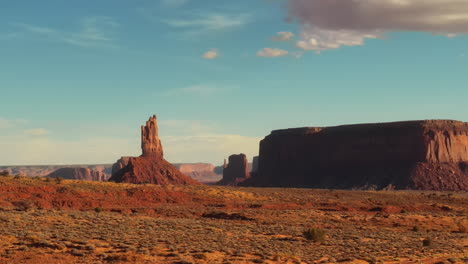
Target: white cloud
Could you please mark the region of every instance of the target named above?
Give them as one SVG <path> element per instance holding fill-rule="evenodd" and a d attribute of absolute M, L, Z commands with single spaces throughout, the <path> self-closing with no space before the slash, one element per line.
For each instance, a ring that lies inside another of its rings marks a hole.
<path fill-rule="evenodd" d="M 219 51 L 216 49 L 212 49 L 206 52 L 202 55 L 202 58 L 206 59 L 211 60 L 215 59 L 219 57 Z"/>
<path fill-rule="evenodd" d="M 268 58 L 285 56 L 288 55 L 289 52 L 285 50 L 273 48 L 263 48 L 263 49 L 257 52 L 257 56 L 262 57 L 268 57 Z"/>
<path fill-rule="evenodd" d="M 382 33 L 376 32 L 364 32 L 345 30 L 325 30 L 315 27 L 305 25 L 301 33 L 301 40 L 297 41 L 296 46 L 301 49 L 306 50 L 311 50 L 319 52 L 319 51 L 339 48 L 343 46 L 358 46 L 363 45 L 366 39 L 375 39 L 380 37 Z"/>
<path fill-rule="evenodd" d="M 104 16 L 96 16 L 92 17 L 86 17 L 81 20 L 79 24 L 79 30 L 75 31 L 63 31 L 49 27 L 45 27 L 22 23 L 13 23 L 11 24 L 23 29 L 24 32 L 29 33 L 50 41 L 56 41 L 82 47 L 92 47 L 104 45 L 110 45 L 113 40 L 112 33 L 119 25 L 113 18 Z"/>
<path fill-rule="evenodd" d="M 294 35 L 292 32 L 278 32 L 277 35 L 272 38 L 272 40 L 277 41 L 284 42 L 291 41 L 293 39 Z"/>
<path fill-rule="evenodd" d="M 245 25 L 250 22 L 251 15 L 247 14 L 237 14 L 233 15 L 229 14 L 204 14 L 200 15 L 195 15 L 197 16 L 190 15 L 190 18 L 186 19 L 175 19 L 163 20 L 162 22 L 170 26 L 181 30 L 185 33 L 191 35 L 196 34 L 200 34 L 233 29 L 241 27 Z"/>
<path fill-rule="evenodd" d="M 41 136 L 48 135 L 50 132 L 47 130 L 43 128 L 37 128 L 33 129 L 25 130 L 24 133 L 28 135 L 35 136 Z"/>
<path fill-rule="evenodd" d="M 468 33 L 468 2 L 463 0 L 347 0 L 288 0 L 289 17 L 298 21 L 302 27 L 301 40 L 297 41 L 297 46 L 302 49 L 319 51 L 329 49 L 334 49 L 344 46 L 353 46 L 362 45 L 366 39 L 373 39 L 383 37 L 387 32 L 400 31 L 425 32 L 451 37 Z"/>

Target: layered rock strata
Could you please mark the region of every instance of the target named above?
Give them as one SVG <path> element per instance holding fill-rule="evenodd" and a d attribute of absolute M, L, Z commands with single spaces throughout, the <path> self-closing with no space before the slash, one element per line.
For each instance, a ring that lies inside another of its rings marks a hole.
<path fill-rule="evenodd" d="M 106 174 L 101 171 L 92 170 L 88 168 L 82 168 L 78 167 L 76 168 L 62 168 L 55 171 L 47 175 L 47 177 L 51 177 L 55 178 L 57 177 L 61 177 L 65 179 L 79 180 L 96 181 L 105 181 L 109 178 Z"/>
<path fill-rule="evenodd" d="M 260 144 L 260 151 L 258 173 L 245 184 L 256 186 L 304 187 L 323 188 L 370 188 L 381 189 L 385 188 L 433 190 L 468 190 L 468 123 L 448 120 L 424 120 L 387 123 L 348 125 L 333 127 L 312 127 L 276 130 L 262 140 Z"/>

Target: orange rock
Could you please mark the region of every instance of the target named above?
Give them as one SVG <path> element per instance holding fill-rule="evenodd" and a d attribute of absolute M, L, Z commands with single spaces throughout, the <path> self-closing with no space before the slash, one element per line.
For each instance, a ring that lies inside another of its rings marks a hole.
<path fill-rule="evenodd" d="M 198 182 L 183 174 L 175 167 L 164 159 L 162 145 L 158 135 L 158 128 L 156 116 L 154 114 L 146 123 L 146 125 L 141 127 L 141 139 L 142 155 L 139 157 L 123 157 L 117 161 L 117 163 L 113 165 L 113 170 L 112 177 L 108 180 L 116 182 L 121 182 L 139 184 L 143 184 L 147 183 L 152 184 L 166 185 L 171 184 L 199 184 Z"/>
<path fill-rule="evenodd" d="M 387 123 L 348 125 L 332 127 L 312 127 L 278 130 L 274 131 L 260 142 L 259 172 L 245 184 L 257 186 L 332 188 L 377 188 L 444 190 L 468 190 L 468 123 L 449 120 L 424 120 Z"/>

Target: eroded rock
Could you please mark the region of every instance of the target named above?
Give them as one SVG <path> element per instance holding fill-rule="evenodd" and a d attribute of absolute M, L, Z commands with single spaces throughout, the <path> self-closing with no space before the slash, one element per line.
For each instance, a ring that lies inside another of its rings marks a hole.
<path fill-rule="evenodd" d="M 363 186 L 376 186 L 378 190 L 391 186 L 396 189 L 455 190 L 468 190 L 468 175 L 467 171 L 468 157 L 468 123 L 448 120 L 425 120 L 388 123 L 348 125 L 333 127 L 310 127 L 280 130 L 274 131 L 260 142 L 259 172 L 245 184 L 260 186 L 303 187 L 326 188 L 359 188 Z"/>
<path fill-rule="evenodd" d="M 116 182 L 121 182 L 139 184 L 145 184 L 145 183 L 162 185 L 175 184 L 185 185 L 186 184 L 198 184 L 198 182 L 180 172 L 178 169 L 164 159 L 162 145 L 158 135 L 158 128 L 156 116 L 152 116 L 146 123 L 146 125 L 141 127 L 141 141 L 142 155 L 138 157 L 122 157 L 117 163 L 113 165 L 113 172 L 112 177 L 108 180 Z"/>

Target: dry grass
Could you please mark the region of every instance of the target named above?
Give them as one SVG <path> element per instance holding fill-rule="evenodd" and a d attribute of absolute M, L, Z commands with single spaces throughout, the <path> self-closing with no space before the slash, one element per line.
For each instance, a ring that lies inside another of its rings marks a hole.
<path fill-rule="evenodd" d="M 466 193 L 342 191 L 296 189 L 271 189 L 198 186 L 162 186 L 88 182 L 63 180 L 59 183 L 42 179 L 0 177 L 0 263 L 337 263 L 434 263 L 440 261 L 459 263 L 468 261 L 466 251 L 466 225 L 468 202 Z M 303 232 L 312 226 L 321 228 L 315 230 L 327 230 L 318 243 L 311 243 Z M 432 238 L 430 246 L 422 246 L 426 238 Z"/>

